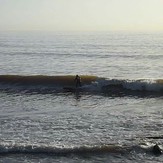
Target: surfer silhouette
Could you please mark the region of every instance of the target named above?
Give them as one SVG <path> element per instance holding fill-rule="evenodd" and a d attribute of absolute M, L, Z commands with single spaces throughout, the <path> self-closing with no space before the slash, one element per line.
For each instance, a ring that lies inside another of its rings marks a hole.
<path fill-rule="evenodd" d="M 79 87 L 81 87 L 81 79 L 79 75 L 76 75 L 75 79 L 74 80 L 76 83 L 76 88 Z"/>

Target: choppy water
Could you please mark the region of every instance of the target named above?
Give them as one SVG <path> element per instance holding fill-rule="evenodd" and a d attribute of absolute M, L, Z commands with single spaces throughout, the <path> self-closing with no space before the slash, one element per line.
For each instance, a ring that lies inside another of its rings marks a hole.
<path fill-rule="evenodd" d="M 61 33 L 48 32 L 44 33 L 36 32 L 0 32 L 0 122 L 1 126 L 0 131 L 0 162 L 153 162 L 163 162 L 163 155 L 155 155 L 152 150 L 156 142 L 162 150 L 163 147 L 163 109 L 162 105 L 163 89 L 163 34 L 123 33 L 98 32 L 86 33 Z M 81 75 L 82 79 L 82 88 L 75 90 L 73 78 L 77 74 Z"/>

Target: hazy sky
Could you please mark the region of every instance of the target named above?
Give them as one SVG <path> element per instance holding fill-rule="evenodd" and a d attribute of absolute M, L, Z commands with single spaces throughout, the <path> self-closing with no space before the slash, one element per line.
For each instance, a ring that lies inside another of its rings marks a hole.
<path fill-rule="evenodd" d="M 85 30 L 83 31 L 100 30 L 100 31 L 107 30 L 137 30 L 148 31 L 152 30 L 157 31 L 163 31 L 163 0 L 0 0 L 0 30 L 57 30 L 66 31 L 71 30 L 80 31 Z"/>

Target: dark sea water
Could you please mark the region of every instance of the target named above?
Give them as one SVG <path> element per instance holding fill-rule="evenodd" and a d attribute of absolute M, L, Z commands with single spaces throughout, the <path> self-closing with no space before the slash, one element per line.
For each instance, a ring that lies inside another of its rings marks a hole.
<path fill-rule="evenodd" d="M 88 32 L 0 32 L 0 137 L 0 162 L 5 163 L 19 163 L 23 162 L 28 163 L 45 163 L 49 162 L 72 163 L 86 162 L 90 163 L 107 162 L 120 163 L 143 162 L 154 163 L 163 162 L 163 154 L 156 154 L 152 148 L 156 144 L 163 150 L 163 34 L 159 33 Z M 74 80 L 76 73 L 81 76 L 82 87 L 76 89 Z"/>

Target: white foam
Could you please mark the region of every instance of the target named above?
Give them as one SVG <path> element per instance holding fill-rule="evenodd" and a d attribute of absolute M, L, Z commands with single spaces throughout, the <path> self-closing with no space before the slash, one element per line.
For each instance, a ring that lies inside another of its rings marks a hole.
<path fill-rule="evenodd" d="M 163 85 L 158 83 L 157 84 L 155 80 L 127 80 L 123 82 L 123 87 L 127 89 L 141 91 L 163 91 Z"/>

